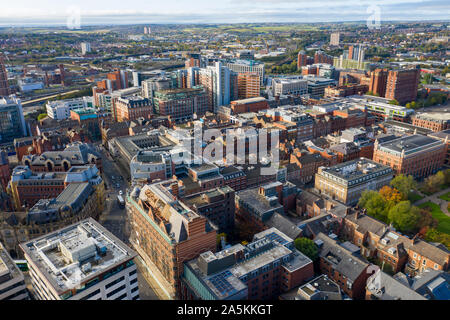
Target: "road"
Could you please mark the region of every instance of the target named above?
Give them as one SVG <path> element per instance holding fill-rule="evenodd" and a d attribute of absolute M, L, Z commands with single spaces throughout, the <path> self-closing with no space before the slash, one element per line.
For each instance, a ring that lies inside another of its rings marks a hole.
<path fill-rule="evenodd" d="M 125 243 L 129 244 L 130 229 L 126 209 L 120 207 L 117 200 L 117 196 L 120 189 L 124 194 L 129 185 L 127 179 L 126 174 L 122 173 L 123 170 L 119 167 L 104 148 L 98 144 L 94 144 L 102 156 L 103 176 L 106 188 L 106 203 L 104 211 L 100 217 L 99 221 L 105 228 L 116 236 Z M 159 300 L 159 296 L 154 292 L 158 290 L 154 283 L 148 283 L 142 273 L 147 271 L 145 271 L 140 263 L 136 260 L 136 265 L 138 269 L 138 278 L 140 297 L 141 300 Z"/>

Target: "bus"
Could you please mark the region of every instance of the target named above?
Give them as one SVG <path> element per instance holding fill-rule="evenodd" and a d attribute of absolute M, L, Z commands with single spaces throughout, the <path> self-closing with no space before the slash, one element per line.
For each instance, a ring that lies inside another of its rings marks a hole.
<path fill-rule="evenodd" d="M 122 196 L 123 195 L 118 195 L 117 198 L 118 204 L 120 208 L 124 208 L 125 206 L 125 202 Z"/>
<path fill-rule="evenodd" d="M 28 271 L 28 264 L 26 260 L 14 260 L 15 263 L 20 270 L 24 272 L 24 271 Z"/>

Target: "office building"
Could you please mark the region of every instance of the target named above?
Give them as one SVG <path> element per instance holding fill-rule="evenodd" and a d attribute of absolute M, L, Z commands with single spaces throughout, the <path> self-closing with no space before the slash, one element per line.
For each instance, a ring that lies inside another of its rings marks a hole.
<path fill-rule="evenodd" d="M 16 138 L 27 136 L 27 126 L 25 122 L 21 101 L 20 99 L 13 95 L 0 98 L 0 144 L 12 142 Z"/>
<path fill-rule="evenodd" d="M 254 235 L 252 242 L 246 245 L 237 244 L 215 254 L 210 251 L 203 252 L 197 259 L 184 263 L 184 274 L 182 280 L 182 287 L 183 299 L 220 300 L 260 300 L 275 299 L 278 295 L 302 284 L 314 276 L 313 263 L 307 256 L 295 249 L 293 240 L 275 228 L 271 228 Z"/>
<path fill-rule="evenodd" d="M 315 177 L 315 188 L 324 194 L 326 194 L 347 205 L 355 205 L 358 201 L 363 191 L 368 190 L 378 190 L 382 187 L 389 184 L 393 177 L 393 170 L 387 166 L 365 158 L 360 158 L 328 167 L 320 167 Z"/>
<path fill-rule="evenodd" d="M 132 180 L 142 180 L 146 182 L 151 182 L 158 179 L 164 180 L 172 177 L 173 175 L 172 164 L 169 152 L 164 152 L 148 150 L 140 150 L 132 159 L 130 163 L 130 174 Z"/>
<path fill-rule="evenodd" d="M 308 93 L 307 80 L 300 78 L 293 79 L 287 78 L 274 78 L 272 81 L 273 96 L 290 95 L 303 95 Z"/>
<path fill-rule="evenodd" d="M 446 156 L 446 145 L 443 141 L 437 140 L 427 136 L 417 135 L 410 135 L 397 138 L 386 142 L 380 143 L 376 139 L 374 147 L 374 153 L 373 160 L 381 164 L 389 165 L 397 176 L 399 174 L 410 175 L 417 179 L 422 179 L 437 172 L 443 166 Z"/>
<path fill-rule="evenodd" d="M 8 96 L 12 93 L 10 88 L 8 80 L 8 76 L 5 65 L 3 55 L 0 54 L 0 98 L 3 96 Z"/>
<path fill-rule="evenodd" d="M 257 73 L 259 76 L 260 81 L 259 85 L 261 88 L 264 84 L 265 71 L 264 67 L 264 63 L 259 62 L 252 60 L 234 60 L 225 63 L 225 66 L 235 73 Z"/>
<path fill-rule="evenodd" d="M 114 110 L 115 117 L 117 122 L 130 121 L 136 120 L 140 118 L 149 119 L 152 117 L 153 111 L 153 107 L 149 99 L 138 96 L 130 96 L 128 97 L 122 97 L 117 99 L 114 105 L 115 112 Z"/>
<path fill-rule="evenodd" d="M 137 270 L 133 260 L 137 255 L 121 241 L 93 219 L 89 218 L 72 225 L 29 241 L 20 245 L 29 266 L 34 291 L 39 300 L 139 300 L 139 292 L 137 278 Z"/>
<path fill-rule="evenodd" d="M 62 120 L 70 118 L 70 111 L 76 109 L 81 108 L 85 108 L 91 106 L 92 108 L 92 100 L 87 97 L 72 99 L 65 100 L 49 101 L 46 105 L 47 116 L 53 119 L 58 120 Z"/>
<path fill-rule="evenodd" d="M 171 119 L 176 120 L 192 119 L 194 114 L 199 115 L 197 116 L 203 115 L 210 110 L 208 103 L 208 96 L 206 90 L 201 86 L 191 88 L 175 89 L 168 89 L 156 91 L 154 95 L 154 109 L 155 113 L 161 116 L 170 116 Z"/>
<path fill-rule="evenodd" d="M 0 301 L 5 300 L 28 300 L 29 296 L 24 279 L 24 276 L 15 263 L 7 251 L 4 247 L 0 241 Z"/>
<path fill-rule="evenodd" d="M 208 66 L 205 68 L 199 70 L 199 82 L 204 88 L 207 94 L 208 98 L 208 105 L 211 106 L 212 110 L 216 111 L 217 107 L 227 105 L 232 101 L 232 74 L 231 70 L 220 62 L 215 62 L 213 66 Z M 238 88 L 236 85 L 236 89 Z"/>
<path fill-rule="evenodd" d="M 178 182 L 174 179 L 143 186 L 142 189 L 136 188 L 126 197 L 127 209 L 131 223 L 131 235 L 130 242 L 143 260 L 146 266 L 152 270 L 160 280 L 161 284 L 172 298 L 179 298 L 181 293 L 180 281 L 183 274 L 183 263 L 196 258 L 204 251 L 216 251 L 217 234 L 206 218 L 193 211 L 182 202 L 177 199 L 179 192 Z"/>

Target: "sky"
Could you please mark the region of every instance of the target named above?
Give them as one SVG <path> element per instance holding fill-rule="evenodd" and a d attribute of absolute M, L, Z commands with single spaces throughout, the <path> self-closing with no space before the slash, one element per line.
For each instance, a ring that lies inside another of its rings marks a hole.
<path fill-rule="evenodd" d="M 37 25 L 66 25 L 67 21 L 79 16 L 81 25 L 109 24 L 172 23 L 226 23 L 271 22 L 281 23 L 292 22 L 327 22 L 350 21 L 364 21 L 378 11 L 382 22 L 392 20 L 450 20 L 450 0 L 290 0 L 71 0 L 0 0 L 0 26 Z"/>

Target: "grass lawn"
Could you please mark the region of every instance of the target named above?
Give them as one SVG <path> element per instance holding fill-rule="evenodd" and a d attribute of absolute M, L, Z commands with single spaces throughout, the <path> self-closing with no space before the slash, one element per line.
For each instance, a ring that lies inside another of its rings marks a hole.
<path fill-rule="evenodd" d="M 450 234 L 450 218 L 446 214 L 442 212 L 441 208 L 436 204 L 432 202 L 427 202 L 417 206 L 421 208 L 425 208 L 427 207 L 431 209 L 431 213 L 432 215 L 438 222 L 437 230 L 444 233 Z"/>
<path fill-rule="evenodd" d="M 450 192 L 449 192 L 445 194 L 440 196 L 439 198 L 446 201 L 450 201 Z"/>
<path fill-rule="evenodd" d="M 412 203 L 416 202 L 424 198 L 420 195 L 416 193 L 410 193 L 409 197 L 408 198 L 411 202 Z"/>

